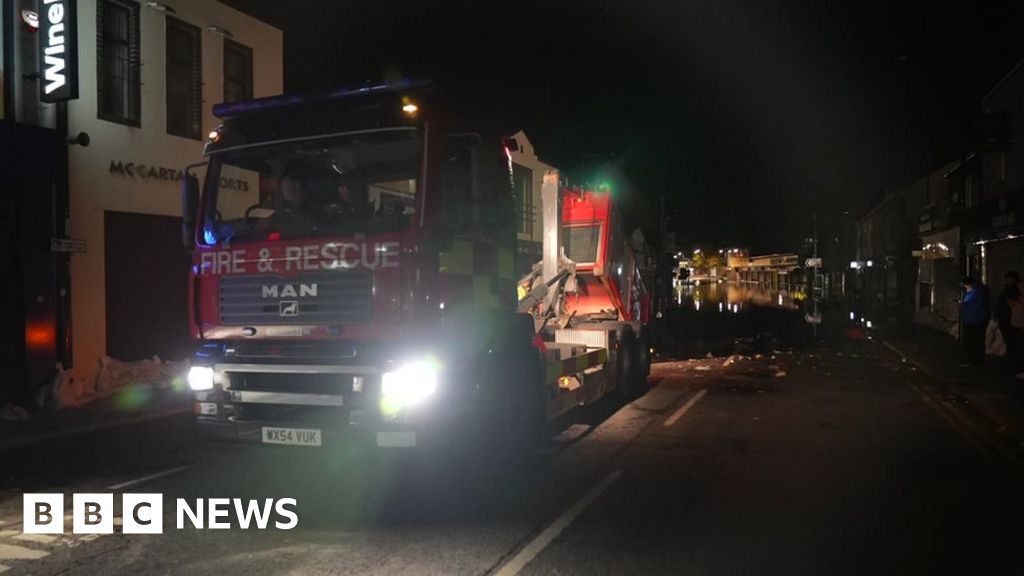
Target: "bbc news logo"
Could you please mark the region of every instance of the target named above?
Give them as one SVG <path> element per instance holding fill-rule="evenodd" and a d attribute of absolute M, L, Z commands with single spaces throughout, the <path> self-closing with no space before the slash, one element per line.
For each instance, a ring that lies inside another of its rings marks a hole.
<path fill-rule="evenodd" d="M 188 525 L 196 529 L 233 529 L 232 514 L 239 528 L 264 530 L 271 527 L 282 530 L 289 530 L 297 527 L 296 500 L 291 498 L 254 500 L 219 498 L 197 499 L 193 502 L 178 497 L 175 502 L 176 529 L 182 530 Z M 75 493 L 72 499 L 72 534 L 110 534 L 114 532 L 115 505 L 113 493 Z M 121 497 L 122 532 L 126 534 L 163 534 L 163 495 L 158 493 L 123 493 Z M 65 533 L 64 497 L 63 493 L 32 493 L 23 495 L 23 533 L 28 534 L 61 534 Z"/>

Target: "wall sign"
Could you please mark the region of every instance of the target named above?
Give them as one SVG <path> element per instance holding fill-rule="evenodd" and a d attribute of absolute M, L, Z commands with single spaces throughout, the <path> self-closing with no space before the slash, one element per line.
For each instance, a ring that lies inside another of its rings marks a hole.
<path fill-rule="evenodd" d="M 86 253 L 86 240 L 82 239 L 51 238 L 51 252 L 65 252 Z"/>
<path fill-rule="evenodd" d="M 77 0 L 42 0 L 40 5 L 38 42 L 39 50 L 39 61 L 42 67 L 40 82 L 40 101 L 48 103 L 58 102 L 78 98 L 77 10 Z"/>
<path fill-rule="evenodd" d="M 140 163 L 126 162 L 111 160 L 109 167 L 109 174 L 130 179 L 137 179 L 149 181 L 179 182 L 182 178 L 184 173 L 180 169 Z M 232 190 L 242 192 L 247 192 L 251 189 L 247 180 L 227 178 L 220 178 L 220 190 Z"/>

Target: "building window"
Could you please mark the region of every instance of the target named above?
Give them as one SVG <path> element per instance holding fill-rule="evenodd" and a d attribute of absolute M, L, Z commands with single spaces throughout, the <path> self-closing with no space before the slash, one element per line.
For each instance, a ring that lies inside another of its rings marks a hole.
<path fill-rule="evenodd" d="M 97 86 L 98 118 L 138 127 L 140 123 L 140 88 L 139 3 L 117 0 L 101 0 L 97 7 Z"/>
<path fill-rule="evenodd" d="M 168 16 L 166 20 L 166 94 L 167 132 L 174 135 L 201 140 L 201 77 L 200 28 L 188 24 Z"/>
<path fill-rule="evenodd" d="M 253 58 L 252 49 L 232 41 L 225 39 L 224 44 L 224 102 L 231 102 L 251 99 L 253 94 Z"/>
<path fill-rule="evenodd" d="M 975 194 L 974 177 L 974 173 L 968 173 L 965 178 L 964 202 L 965 208 L 973 208 L 977 203 L 977 199 Z"/>
<path fill-rule="evenodd" d="M 517 222 L 517 232 L 528 234 L 533 234 L 534 211 L 533 198 L 533 175 L 531 170 L 518 164 L 513 164 L 513 180 L 514 192 L 516 196 L 519 215 Z"/>

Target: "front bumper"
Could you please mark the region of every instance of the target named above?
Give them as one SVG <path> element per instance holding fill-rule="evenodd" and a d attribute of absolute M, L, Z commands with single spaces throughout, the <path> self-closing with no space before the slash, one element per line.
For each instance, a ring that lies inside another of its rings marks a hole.
<path fill-rule="evenodd" d="M 440 448 L 452 445 L 458 439 L 441 440 L 439 435 L 429 429 L 417 427 L 385 428 L 327 427 L 319 424 L 289 421 L 255 421 L 221 420 L 205 417 L 198 417 L 197 424 L 199 431 L 203 436 L 211 439 L 259 443 L 263 442 L 263 431 L 264 427 L 279 428 L 289 428 L 303 430 L 317 430 L 320 434 L 320 445 L 314 448 L 328 449 L 354 444 L 365 446 L 375 446 L 382 449 L 417 448 Z"/>
<path fill-rule="evenodd" d="M 453 394 L 450 387 L 419 404 L 390 415 L 383 414 L 380 405 L 379 370 L 368 366 L 322 366 L 266 364 L 214 364 L 215 385 L 212 390 L 195 392 L 196 423 L 200 434 L 213 438 L 266 444 L 263 433 L 265 428 L 318 431 L 320 448 L 327 449 L 353 443 L 386 449 L 399 448 L 446 448 L 460 445 L 473 436 L 477 419 L 472 396 Z M 341 383 L 329 389 L 323 386 L 324 381 Z"/>

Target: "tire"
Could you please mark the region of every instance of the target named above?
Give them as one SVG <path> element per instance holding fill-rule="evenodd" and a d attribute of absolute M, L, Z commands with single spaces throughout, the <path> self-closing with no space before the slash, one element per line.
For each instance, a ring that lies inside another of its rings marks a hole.
<path fill-rule="evenodd" d="M 637 347 L 637 341 L 634 335 L 632 328 L 627 325 L 616 327 L 616 345 L 611 363 L 613 367 L 613 374 L 617 396 L 624 401 L 631 401 L 636 395 L 636 384 L 638 368 Z"/>
<path fill-rule="evenodd" d="M 648 377 L 650 374 L 652 359 L 650 350 L 651 344 L 650 332 L 647 327 L 641 327 L 637 346 L 638 368 L 636 382 L 636 392 L 640 395 L 646 393 L 649 388 L 648 383 Z"/>
<path fill-rule="evenodd" d="M 531 453 L 533 445 L 530 432 L 532 421 L 531 411 L 523 394 L 501 394 L 490 397 L 480 414 L 479 433 L 481 438 L 471 456 L 473 463 L 474 475 L 485 477 L 494 475 L 507 476 L 523 468 Z"/>
<path fill-rule="evenodd" d="M 519 468 L 528 461 L 535 448 L 543 438 L 547 429 L 546 414 L 546 399 L 543 386 L 543 362 L 537 350 L 531 346 L 529 339 L 524 342 L 511 341 L 506 360 L 494 363 L 493 385 L 483 400 L 479 428 L 483 441 L 478 445 L 482 449 L 479 458 L 490 461 L 502 468 Z M 532 335 L 531 329 L 526 335 Z"/>

